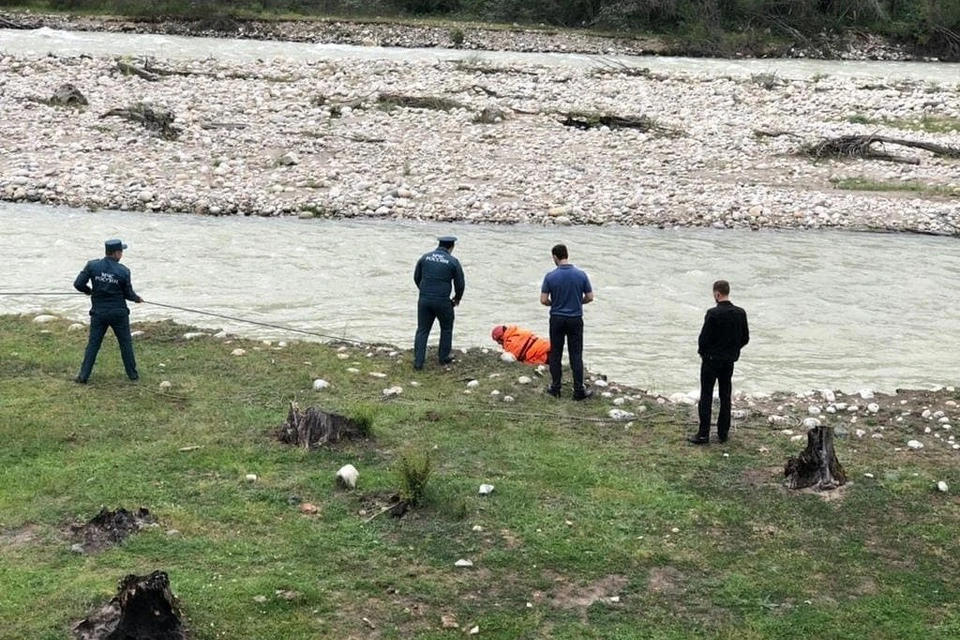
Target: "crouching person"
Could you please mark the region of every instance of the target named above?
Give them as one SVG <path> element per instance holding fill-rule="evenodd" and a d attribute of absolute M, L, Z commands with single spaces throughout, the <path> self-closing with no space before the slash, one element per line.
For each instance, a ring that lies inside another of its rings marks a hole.
<path fill-rule="evenodd" d="M 493 340 L 502 346 L 505 351 L 510 353 L 520 362 L 533 365 L 547 364 L 549 359 L 550 341 L 536 335 L 530 331 L 515 325 L 498 325 L 493 328 L 491 335 Z"/>

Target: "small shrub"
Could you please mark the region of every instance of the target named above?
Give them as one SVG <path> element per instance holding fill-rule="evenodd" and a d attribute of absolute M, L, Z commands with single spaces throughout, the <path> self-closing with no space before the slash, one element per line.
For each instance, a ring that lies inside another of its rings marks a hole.
<path fill-rule="evenodd" d="M 425 496 L 427 483 L 431 473 L 431 462 L 428 454 L 420 454 L 408 452 L 401 455 L 397 468 L 397 474 L 400 487 L 399 492 L 401 499 L 412 506 L 422 503 Z"/>
<path fill-rule="evenodd" d="M 763 72 L 751 74 L 751 81 L 761 87 L 767 90 L 773 90 L 782 84 L 781 80 L 778 76 L 776 72 Z"/>
<path fill-rule="evenodd" d="M 462 29 L 458 28 L 454 28 L 449 32 L 450 39 L 453 47 L 458 49 L 462 47 L 465 41 L 465 35 Z"/>

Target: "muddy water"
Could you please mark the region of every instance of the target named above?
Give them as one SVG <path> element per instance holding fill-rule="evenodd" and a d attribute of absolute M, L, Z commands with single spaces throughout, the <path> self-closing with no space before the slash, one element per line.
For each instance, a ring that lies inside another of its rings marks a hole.
<path fill-rule="evenodd" d="M 103 239 L 117 236 L 130 245 L 123 262 L 132 269 L 135 287 L 144 299 L 350 338 L 412 346 L 416 293 L 411 274 L 417 257 L 435 245 L 434 235 L 452 233 L 461 237 L 456 252 L 466 269 L 467 293 L 458 312 L 454 347 L 493 346 L 488 334 L 494 323 L 519 323 L 546 334 L 548 313 L 538 303 L 540 278 L 552 265 L 548 250 L 557 242 L 568 243 L 573 261 L 590 273 L 598 299 L 586 308 L 585 360 L 589 369 L 660 392 L 691 391 L 697 384 L 696 339 L 705 309 L 712 304 L 709 285 L 720 276 L 731 281 L 734 301 L 749 310 L 752 338 L 734 377 L 737 389 L 753 391 L 922 387 L 958 382 L 960 367 L 955 338 L 960 322 L 960 242 L 949 238 L 841 233 L 589 228 L 490 227 L 389 222 L 199 217 L 184 215 L 83 211 L 34 205 L 0 204 L 0 250 L 5 266 L 0 273 L 0 291 L 71 291 L 71 282 L 86 260 L 101 255 Z M 134 307 L 134 320 L 165 318 L 267 338 L 295 338 L 299 336 L 144 304 Z M 79 294 L 59 297 L 0 296 L 0 311 L 7 313 L 49 310 L 84 319 L 89 301 Z"/>

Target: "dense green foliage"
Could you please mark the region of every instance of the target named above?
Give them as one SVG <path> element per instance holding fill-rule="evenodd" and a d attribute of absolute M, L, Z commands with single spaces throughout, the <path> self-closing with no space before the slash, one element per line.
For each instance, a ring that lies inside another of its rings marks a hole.
<path fill-rule="evenodd" d="M 106 12 L 119 15 L 166 16 L 209 18 L 212 14 L 251 15 L 276 14 L 359 16 L 441 16 L 453 18 L 630 32 L 650 32 L 679 35 L 694 42 L 711 42 L 731 33 L 741 45 L 777 38 L 800 42 L 851 29 L 875 33 L 954 57 L 960 55 L 960 2 L 954 0 L 522 0 L 318 0 L 156 0 L 10 0 L 0 2 L 0 6 L 40 6 L 55 10 Z"/>

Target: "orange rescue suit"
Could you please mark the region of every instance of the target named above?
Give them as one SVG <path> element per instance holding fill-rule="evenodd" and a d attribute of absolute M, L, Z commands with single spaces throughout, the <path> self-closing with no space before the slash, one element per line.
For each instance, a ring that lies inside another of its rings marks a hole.
<path fill-rule="evenodd" d="M 519 362 L 536 365 L 541 364 L 547 364 L 550 350 L 550 342 L 537 336 L 531 332 L 516 326 L 507 326 L 503 333 L 502 344 L 504 350 L 514 355 Z"/>

